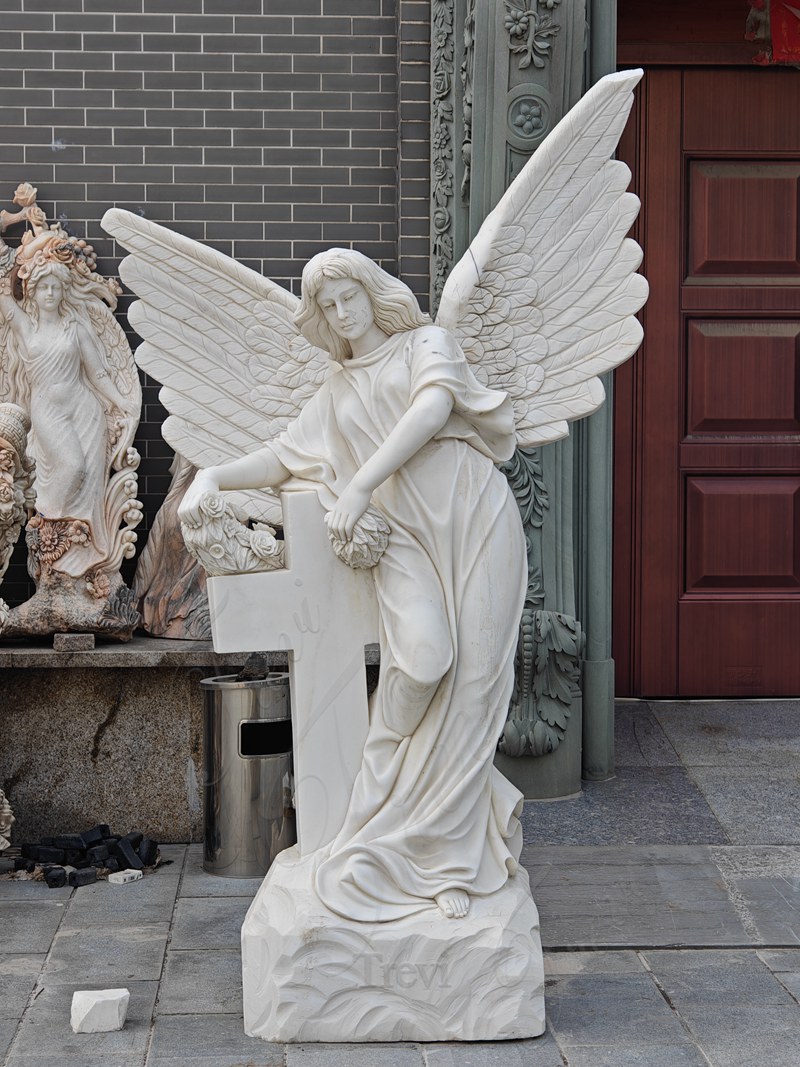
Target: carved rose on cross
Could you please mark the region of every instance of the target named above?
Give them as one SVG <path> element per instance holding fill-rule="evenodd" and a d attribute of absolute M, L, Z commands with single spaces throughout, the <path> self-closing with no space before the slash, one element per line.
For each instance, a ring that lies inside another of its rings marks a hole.
<path fill-rule="evenodd" d="M 38 189 L 32 186 L 32 184 L 26 182 L 19 185 L 15 191 L 13 202 L 23 208 L 31 207 L 35 202 L 38 194 Z"/>

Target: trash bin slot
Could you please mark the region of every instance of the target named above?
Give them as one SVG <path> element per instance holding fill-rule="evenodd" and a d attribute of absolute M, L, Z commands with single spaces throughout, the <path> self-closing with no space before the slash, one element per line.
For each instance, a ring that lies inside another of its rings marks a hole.
<path fill-rule="evenodd" d="M 239 739 L 239 755 L 244 758 L 253 758 L 284 754 L 292 751 L 292 728 L 290 719 L 281 720 L 245 720 L 240 722 Z"/>

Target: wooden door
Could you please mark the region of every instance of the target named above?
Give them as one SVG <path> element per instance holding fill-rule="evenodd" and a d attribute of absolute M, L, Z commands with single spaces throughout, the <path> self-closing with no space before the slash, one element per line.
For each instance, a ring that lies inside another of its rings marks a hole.
<path fill-rule="evenodd" d="M 645 250 L 644 271 L 651 283 L 651 297 L 644 312 L 645 345 L 633 362 L 617 374 L 615 518 L 615 657 L 619 665 L 618 693 L 645 696 L 764 696 L 800 694 L 800 74 L 793 69 L 669 68 L 648 71 L 622 151 L 632 165 L 644 206 L 637 235 Z"/>

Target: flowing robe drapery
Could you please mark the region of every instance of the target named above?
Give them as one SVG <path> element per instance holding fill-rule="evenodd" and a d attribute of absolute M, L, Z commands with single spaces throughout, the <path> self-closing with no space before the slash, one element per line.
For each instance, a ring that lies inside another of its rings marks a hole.
<path fill-rule="evenodd" d="M 30 387 L 30 411 L 33 444 L 32 449 L 36 464 L 36 510 L 47 519 L 76 519 L 89 523 L 92 543 L 85 546 L 75 545 L 54 567 L 77 577 L 106 556 L 108 543 L 105 515 L 105 490 L 109 462 L 107 450 L 108 427 L 103 406 L 85 379 L 81 354 L 82 339 L 78 327 L 71 323 L 60 335 L 44 343 L 39 332 L 21 355 Z"/>
<path fill-rule="evenodd" d="M 437 894 L 455 888 L 483 896 L 500 889 L 516 868 L 521 844 L 521 794 L 493 767 L 493 754 L 505 719 L 513 683 L 514 657 L 526 579 L 526 556 L 520 515 L 505 478 L 494 464 L 510 457 L 515 444 L 512 407 L 505 394 L 484 388 L 474 376 L 460 349 L 445 331 L 433 326 L 395 335 L 370 354 L 335 365 L 332 374 L 294 422 L 269 445 L 292 475 L 317 483 L 323 505 L 328 508 L 367 459 L 374 454 L 426 385 L 445 386 L 454 396 L 454 409 L 442 430 L 373 492 L 372 501 L 391 526 L 389 545 L 373 572 L 380 613 L 381 674 L 370 704 L 370 723 L 361 767 L 342 829 L 317 860 L 316 889 L 324 904 L 343 916 L 361 921 L 386 921 L 429 907 Z"/>

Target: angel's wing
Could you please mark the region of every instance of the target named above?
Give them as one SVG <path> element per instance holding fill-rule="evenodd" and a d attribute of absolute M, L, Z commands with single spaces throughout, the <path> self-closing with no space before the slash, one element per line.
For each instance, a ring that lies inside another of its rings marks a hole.
<path fill-rule="evenodd" d="M 162 384 L 160 399 L 170 414 L 161 429 L 165 440 L 196 467 L 208 467 L 256 450 L 294 418 L 325 377 L 328 363 L 326 354 L 310 345 L 298 332 L 291 317 L 299 300 L 282 287 L 217 251 L 124 210 L 112 208 L 103 217 L 101 226 L 132 253 L 121 262 L 120 276 L 139 298 L 129 309 L 129 322 L 144 341 L 134 355 L 140 367 Z"/>
<path fill-rule="evenodd" d="M 640 70 L 607 75 L 584 96 L 540 146 L 485 221 L 466 254 L 453 269 L 443 291 L 437 322 L 455 334 L 479 377 L 490 386 L 509 392 L 514 404 L 519 445 L 528 447 L 567 436 L 567 421 L 585 416 L 601 405 L 605 394 L 598 376 L 627 359 L 641 343 L 642 328 L 633 315 L 647 299 L 646 279 L 635 273 L 641 262 L 641 248 L 625 236 L 639 211 L 638 197 L 626 192 L 631 173 L 625 164 L 611 159 L 633 103 L 632 90 L 643 74 Z"/>

